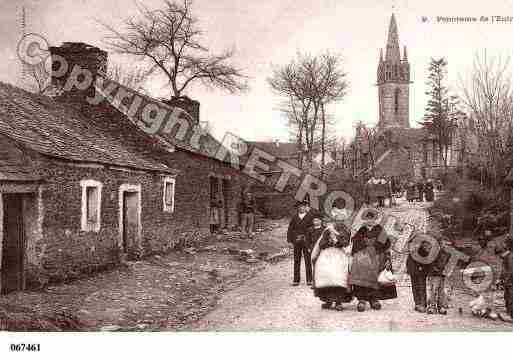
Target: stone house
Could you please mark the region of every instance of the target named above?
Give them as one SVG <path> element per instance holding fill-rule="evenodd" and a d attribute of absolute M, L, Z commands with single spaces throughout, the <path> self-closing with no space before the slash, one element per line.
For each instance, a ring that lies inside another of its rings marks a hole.
<path fill-rule="evenodd" d="M 78 107 L 82 113 L 86 113 L 89 119 L 109 131 L 122 135 L 122 140 L 139 147 L 139 151 L 148 152 L 160 162 L 179 171 L 176 180 L 176 212 L 180 214 L 180 220 L 175 223 L 179 229 L 174 234 L 178 241 L 182 244 L 209 234 L 209 223 L 210 205 L 213 200 L 221 203 L 221 228 L 232 228 L 239 225 L 238 207 L 244 187 L 249 179 L 229 162 L 229 158 L 217 159 L 216 154 L 222 144 L 209 134 L 204 134 L 196 147 L 191 144 L 191 139 L 194 135 L 194 127 L 200 125 L 200 113 L 199 102 L 185 98 L 166 100 L 147 99 L 154 102 L 158 101 L 160 106 L 167 107 L 172 111 L 174 107 L 182 107 L 190 116 L 182 117 L 189 123 L 174 127 L 170 133 L 147 134 L 136 127 L 128 117 L 113 106 L 113 101 L 103 101 L 97 104 L 91 105 L 84 99 L 95 95 L 89 90 L 83 91 L 72 89 L 61 96 L 60 100 Z M 77 65 L 91 73 L 94 81 L 103 75 L 108 67 L 108 54 L 101 49 L 82 43 L 64 43 L 60 46 L 50 48 L 51 55 L 66 59 L 69 69 L 67 75 L 59 77 L 56 82 L 65 80 L 73 66 Z M 146 98 L 132 89 L 119 88 L 113 96 L 118 96 L 123 89 Z M 183 131 L 183 135 L 177 136 L 177 133 Z M 152 144 L 149 148 L 147 142 Z"/>
<path fill-rule="evenodd" d="M 192 130 L 178 140 L 172 133 L 167 136 L 150 135 L 142 130 L 108 100 L 93 104 L 86 100 L 98 94 L 98 86 L 75 86 L 67 90 L 63 87 L 76 65 L 90 73 L 94 84 L 107 68 L 107 54 L 98 48 L 82 43 L 65 43 L 59 47 L 50 48 L 54 71 L 60 71 L 55 65 L 56 56 L 66 61 L 68 70 L 58 77 L 52 72 L 52 83 L 57 89 L 55 98 L 37 95 L 0 82 L 0 291 L 4 293 L 42 282 L 72 278 L 81 272 L 101 269 L 115 264 L 123 259 L 167 250 L 199 240 L 210 234 L 209 221 L 211 199 L 222 201 L 222 224 L 226 227 L 236 226 L 238 222 L 238 202 L 247 178 L 227 160 L 214 156 L 220 145 L 211 135 L 205 135 L 199 147 L 190 146 Z M 183 103 L 169 103 L 162 106 L 182 106 L 192 119 L 189 127 L 199 124 L 199 102 L 187 101 Z"/>
<path fill-rule="evenodd" d="M 73 108 L 43 96 L 36 95 L 0 82 L 0 223 L 0 288 L 2 293 L 24 289 L 26 285 L 51 279 L 71 277 L 83 271 L 96 270 L 116 263 L 123 258 L 166 249 L 173 245 L 173 233 L 181 219 L 176 207 L 175 190 L 177 171 L 136 150 L 135 146 L 127 145 L 112 133 L 98 126 Z"/>

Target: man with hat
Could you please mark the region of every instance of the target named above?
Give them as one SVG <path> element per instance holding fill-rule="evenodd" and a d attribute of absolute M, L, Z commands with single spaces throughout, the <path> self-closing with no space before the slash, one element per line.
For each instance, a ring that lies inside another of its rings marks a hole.
<path fill-rule="evenodd" d="M 293 279 L 292 285 L 295 286 L 299 285 L 300 279 L 300 265 L 301 257 L 304 257 L 307 285 L 312 285 L 312 272 L 310 248 L 308 240 L 309 234 L 309 230 L 313 225 L 313 219 L 315 216 L 316 212 L 310 209 L 308 201 L 302 201 L 297 204 L 297 213 L 292 218 L 288 227 L 287 234 L 287 242 L 293 244 L 294 254 Z"/>

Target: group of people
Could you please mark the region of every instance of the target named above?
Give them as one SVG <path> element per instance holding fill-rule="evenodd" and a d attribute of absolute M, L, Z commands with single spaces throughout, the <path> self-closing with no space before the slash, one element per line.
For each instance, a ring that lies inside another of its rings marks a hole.
<path fill-rule="evenodd" d="M 244 193 L 239 204 L 239 211 L 241 227 L 241 231 L 250 237 L 254 237 L 254 231 L 255 215 L 257 207 L 255 199 L 252 193 L 248 191 Z M 224 221 L 223 216 L 224 208 L 224 204 L 222 200 L 213 198 L 210 203 L 210 231 L 214 234 L 219 232 Z"/>
<path fill-rule="evenodd" d="M 342 218 L 338 220 L 336 216 L 322 218 L 318 212 L 311 209 L 305 201 L 298 205 L 297 214 L 292 218 L 287 231 L 287 241 L 293 245 L 294 253 L 293 285 L 297 286 L 300 282 L 300 276 L 301 258 L 305 261 L 306 283 L 313 288 L 315 296 L 321 300 L 323 309 L 333 308 L 339 310 L 343 310 L 343 303 L 351 302 L 355 297 L 358 301 L 357 310 L 361 312 L 365 311 L 368 303 L 372 309 L 377 310 L 381 309 L 380 300 L 392 299 L 397 297 L 395 284 L 387 274 L 393 273 L 390 256 L 390 239 L 381 237 L 384 232 L 377 219 L 374 211 L 369 211 L 358 227 L 347 225 L 347 218 Z"/>
<path fill-rule="evenodd" d="M 366 311 L 368 302 L 371 309 L 381 310 L 381 301 L 397 298 L 397 293 L 390 252 L 390 241 L 380 223 L 380 213 L 375 210 L 364 211 L 363 218 L 348 218 L 347 213 L 335 207 L 330 217 L 321 217 L 320 213 L 310 208 L 307 202 L 300 202 L 297 211 L 291 220 L 287 232 L 287 241 L 292 244 L 294 249 L 293 286 L 299 286 L 301 277 L 301 263 L 303 259 L 306 276 L 306 284 L 312 287 L 314 296 L 320 299 L 322 309 L 344 310 L 343 304 L 358 299 L 357 310 L 361 312 Z M 445 270 L 451 257 L 449 243 L 439 237 L 413 232 L 409 239 L 409 253 L 405 267 L 411 279 L 411 287 L 414 303 L 414 310 L 421 313 L 447 315 L 448 300 L 445 288 L 446 277 Z M 505 243 L 496 244 L 495 252 L 503 261 L 502 270 L 506 311 L 510 318 L 503 320 L 513 322 L 513 263 L 513 238 L 508 238 Z M 432 255 L 434 245 L 438 247 L 435 258 L 425 259 Z"/>
<path fill-rule="evenodd" d="M 421 180 L 415 182 L 411 181 L 407 184 L 406 193 L 406 197 L 409 202 L 417 201 L 421 202 L 425 201 L 430 202 L 434 201 L 434 192 L 435 186 L 432 179 L 428 179 L 427 181 Z"/>

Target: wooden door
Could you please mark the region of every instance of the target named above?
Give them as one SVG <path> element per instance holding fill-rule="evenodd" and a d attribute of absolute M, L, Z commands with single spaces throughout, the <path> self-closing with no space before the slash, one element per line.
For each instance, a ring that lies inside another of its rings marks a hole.
<path fill-rule="evenodd" d="M 19 194 L 3 194 L 3 211 L 4 215 L 3 222 L 2 261 L 1 268 L 1 293 L 4 294 L 14 291 L 25 290 L 25 275 L 24 271 L 25 253 L 25 232 L 23 218 L 23 195 Z"/>
<path fill-rule="evenodd" d="M 122 221 L 123 229 L 123 249 L 125 253 L 129 253 L 130 251 L 134 249 L 137 240 L 137 236 L 139 231 L 138 225 L 138 194 L 135 192 L 123 192 L 123 207 L 122 211 L 123 215 Z"/>

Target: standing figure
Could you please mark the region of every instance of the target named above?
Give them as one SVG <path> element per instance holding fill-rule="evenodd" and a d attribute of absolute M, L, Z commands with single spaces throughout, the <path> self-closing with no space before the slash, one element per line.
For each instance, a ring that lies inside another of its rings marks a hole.
<path fill-rule="evenodd" d="M 424 184 L 422 180 L 419 180 L 418 184 L 417 182 L 418 197 L 418 201 L 423 202 L 424 200 Z"/>
<path fill-rule="evenodd" d="M 416 191 L 416 187 L 414 183 L 410 181 L 407 186 L 407 188 L 406 197 L 409 203 L 413 202 L 413 201 L 416 197 L 415 193 Z"/>
<path fill-rule="evenodd" d="M 219 213 L 220 209 L 218 205 L 218 201 L 214 199 L 210 201 L 210 217 L 209 221 L 210 225 L 210 231 L 213 235 L 219 231 L 220 219 L 220 215 Z"/>
<path fill-rule="evenodd" d="M 432 180 L 428 180 L 426 184 L 425 185 L 425 197 L 427 202 L 432 202 L 434 199 L 434 186 Z"/>
<path fill-rule="evenodd" d="M 307 286 L 312 284 L 312 270 L 310 254 L 307 238 L 310 227 L 313 225 L 313 219 L 316 214 L 310 208 L 307 201 L 303 201 L 298 204 L 297 214 L 293 216 L 289 224 L 287 232 L 287 242 L 293 245 L 294 254 L 293 275 L 293 281 L 292 285 L 295 286 L 299 285 L 300 281 L 300 266 L 301 258 L 303 255 L 305 265 Z"/>
<path fill-rule="evenodd" d="M 357 310 L 362 313 L 366 307 L 366 302 L 369 302 L 371 309 L 378 310 L 382 309 L 379 301 L 381 294 L 379 290 L 378 276 L 385 267 L 385 252 L 390 248 L 390 242 L 388 238 L 383 242 L 380 236 L 384 230 L 380 224 L 373 226 L 370 231 L 367 225 L 362 226 L 352 238 L 352 262 L 349 279 L 352 289 L 353 295 L 359 300 Z"/>
<path fill-rule="evenodd" d="M 445 277 L 444 270 L 450 258 L 450 253 L 447 252 L 442 241 L 437 241 L 440 249 L 436 257 L 429 266 L 428 270 L 427 281 L 428 294 L 427 297 L 427 314 L 436 314 L 447 315 L 447 300 L 445 292 Z M 425 248 L 430 252 L 431 248 Z"/>
<path fill-rule="evenodd" d="M 323 231 L 322 235 L 317 242 L 312 252 L 312 258 L 314 269 L 314 295 L 324 303 L 320 306 L 324 309 L 329 309 L 335 302 L 335 309 L 340 311 L 343 310 L 342 303 L 348 303 L 353 299 L 349 289 L 348 279 L 350 258 L 350 234 L 343 224 L 333 226 L 329 226 Z"/>
<path fill-rule="evenodd" d="M 414 233 L 411 237 L 408 245 L 409 253 L 406 264 L 407 272 L 410 275 L 412 292 L 415 306 L 414 309 L 419 312 L 426 313 L 427 301 L 427 276 L 430 268 L 426 260 L 422 259 L 429 257 L 430 244 L 429 239 L 424 239 L 422 234 Z"/>
<path fill-rule="evenodd" d="M 253 237 L 254 223 L 256 207 L 256 203 L 251 192 L 247 192 L 243 197 L 241 204 L 241 212 L 242 232 L 245 232 L 250 238 Z"/>

